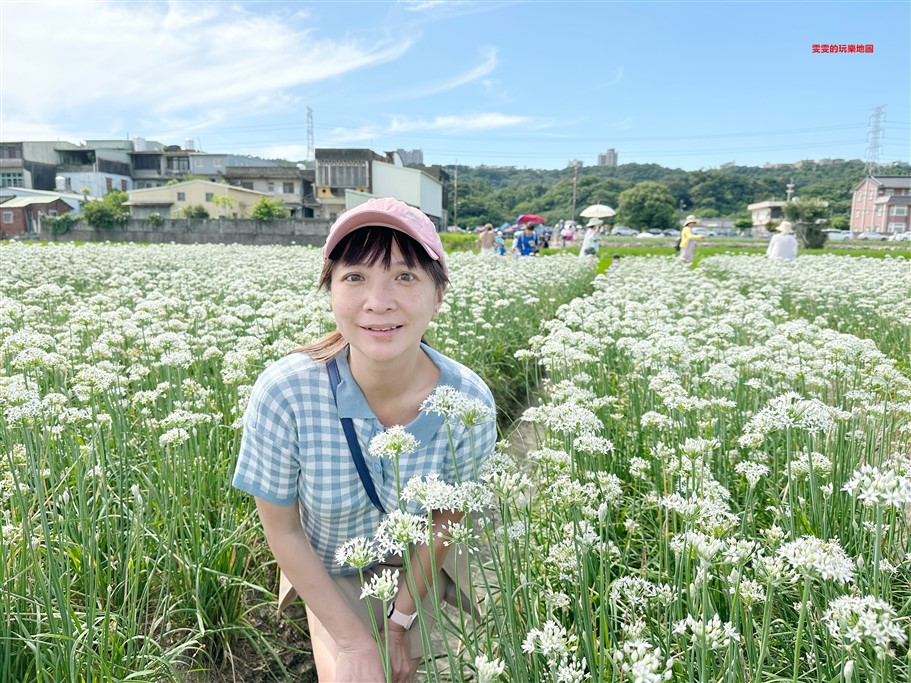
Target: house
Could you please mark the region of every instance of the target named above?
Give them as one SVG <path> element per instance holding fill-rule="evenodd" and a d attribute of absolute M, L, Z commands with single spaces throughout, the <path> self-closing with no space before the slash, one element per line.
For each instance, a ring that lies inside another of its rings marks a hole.
<path fill-rule="evenodd" d="M 135 186 L 138 190 L 163 186 L 174 180 L 182 180 L 189 176 L 201 177 L 214 182 L 223 180 L 227 169 L 234 167 L 261 166 L 274 166 L 274 163 L 260 158 L 233 154 L 211 154 L 196 150 L 192 140 L 187 138 L 182 149 L 179 145 L 166 145 L 135 136 L 131 141 L 134 150 L 130 153 Z"/>
<path fill-rule="evenodd" d="M 770 200 L 751 204 L 746 207 L 751 212 L 752 222 L 752 229 L 751 234 L 755 237 L 766 237 L 770 234 L 768 228 L 772 225 L 784 220 L 784 208 L 788 203 L 785 201 Z"/>
<path fill-rule="evenodd" d="M 70 143 L 62 142 L 36 141 L 32 142 L 0 142 L 0 187 L 15 187 L 30 188 L 49 191 L 55 189 L 56 167 L 58 163 L 57 148 L 78 147 Z"/>
<path fill-rule="evenodd" d="M 313 184 L 314 172 L 293 166 L 289 167 L 274 165 L 270 166 L 231 166 L 224 170 L 224 178 L 229 184 L 266 193 L 273 198 L 282 202 L 292 218 L 313 217 L 315 209 L 319 209 L 319 205 L 315 200 Z"/>
<path fill-rule="evenodd" d="M 0 203 L 14 197 L 36 197 L 48 199 L 60 199 L 67 203 L 70 207 L 70 213 L 75 215 L 81 212 L 83 202 L 97 199 L 98 197 L 63 191 L 49 191 L 20 187 L 4 187 L 0 189 Z"/>
<path fill-rule="evenodd" d="M 911 204 L 911 176 L 869 176 L 855 186 L 852 192 L 852 202 L 850 222 L 850 230 L 855 237 L 862 232 L 876 232 L 884 234 L 895 234 L 907 232 L 911 229 L 909 222 L 909 204 Z"/>
<path fill-rule="evenodd" d="M 367 149 L 316 149 L 315 154 L 316 159 L 315 178 L 316 199 L 319 205 L 317 217 L 332 220 L 344 211 L 362 203 L 371 197 L 394 197 L 423 211 L 438 228 L 445 224 L 448 217 L 445 209 L 444 184 L 441 178 L 421 168 L 406 167 L 396 151 L 383 156 Z"/>
<path fill-rule="evenodd" d="M 12 197 L 0 203 L 0 237 L 28 234 L 41 234 L 41 216 L 47 216 L 55 217 L 62 214 L 69 213 L 71 209 L 70 205 L 61 199 L 54 197 Z"/>
<path fill-rule="evenodd" d="M 79 145 L 59 141 L 47 142 L 38 141 L 34 142 L 0 142 L 0 188 L 22 188 L 65 193 L 85 193 L 94 196 L 102 196 L 113 189 L 128 191 L 132 186 L 132 171 L 129 155 L 130 141 L 88 141 Z"/>
<path fill-rule="evenodd" d="M 191 180 L 170 185 L 134 190 L 128 193 L 129 199 L 123 204 L 128 207 L 133 218 L 144 219 L 156 214 L 163 217 L 176 218 L 183 218 L 183 210 L 189 207 L 203 206 L 211 218 L 243 218 L 248 217 L 253 206 L 263 197 L 270 198 L 269 194 L 230 185 L 204 180 Z M 223 197 L 229 197 L 224 203 L 219 199 Z"/>

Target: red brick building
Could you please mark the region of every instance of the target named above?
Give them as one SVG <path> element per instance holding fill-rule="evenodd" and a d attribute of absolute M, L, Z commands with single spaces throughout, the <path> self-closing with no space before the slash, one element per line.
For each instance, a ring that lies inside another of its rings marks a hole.
<path fill-rule="evenodd" d="M 41 215 L 52 216 L 58 216 L 71 211 L 71 206 L 61 199 L 57 198 L 14 196 L 0 204 L 0 238 L 28 233 L 35 234 L 39 232 L 39 223 Z"/>
<path fill-rule="evenodd" d="M 869 176 L 853 188 L 850 229 L 855 238 L 861 232 L 876 232 L 888 235 L 907 232 L 911 229 L 909 214 L 911 210 L 911 176 Z"/>

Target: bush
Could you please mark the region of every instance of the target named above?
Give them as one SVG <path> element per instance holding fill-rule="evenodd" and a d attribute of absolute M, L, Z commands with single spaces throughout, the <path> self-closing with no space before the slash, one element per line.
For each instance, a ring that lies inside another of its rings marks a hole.
<path fill-rule="evenodd" d="M 125 224 L 130 218 L 129 211 L 122 205 L 128 198 L 127 193 L 112 189 L 102 200 L 94 200 L 86 202 L 83 207 L 83 215 L 87 223 L 93 227 L 100 229 L 111 229 L 116 226 Z"/>
<path fill-rule="evenodd" d="M 76 220 L 73 216 L 67 213 L 57 216 L 43 216 L 41 220 L 42 227 L 49 228 L 53 234 L 57 236 L 65 234 L 71 229 Z"/>
<path fill-rule="evenodd" d="M 210 216 L 206 208 L 201 205 L 186 206 L 181 212 L 182 217 L 187 219 L 196 218 L 208 219 Z"/>
<path fill-rule="evenodd" d="M 254 220 L 267 222 L 273 220 L 287 218 L 290 212 L 284 208 L 282 201 L 265 197 L 263 197 L 252 207 L 251 216 Z"/>
<path fill-rule="evenodd" d="M 148 216 L 148 220 L 151 225 L 155 227 L 160 227 L 164 224 L 164 219 L 160 213 L 154 213 Z"/>

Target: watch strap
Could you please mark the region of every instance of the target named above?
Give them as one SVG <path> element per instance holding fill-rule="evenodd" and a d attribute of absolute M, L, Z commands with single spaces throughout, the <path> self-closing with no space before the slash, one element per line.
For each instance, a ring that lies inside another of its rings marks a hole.
<path fill-rule="evenodd" d="M 414 622 L 417 616 L 417 611 L 411 614 L 407 614 L 400 611 L 395 607 L 395 603 L 393 601 L 390 605 L 387 616 L 389 620 L 398 625 L 403 627 L 406 631 L 410 629 Z"/>

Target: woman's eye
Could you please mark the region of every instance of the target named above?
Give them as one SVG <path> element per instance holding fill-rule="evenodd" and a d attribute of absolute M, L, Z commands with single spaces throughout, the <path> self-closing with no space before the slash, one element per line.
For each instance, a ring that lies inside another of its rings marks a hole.
<path fill-rule="evenodd" d="M 343 275 L 342 280 L 346 282 L 358 281 L 362 279 L 360 275 L 356 273 L 351 273 Z"/>
<path fill-rule="evenodd" d="M 399 274 L 399 279 L 406 281 L 411 281 L 415 280 L 415 278 L 414 274 L 409 272 L 407 272 Z"/>

